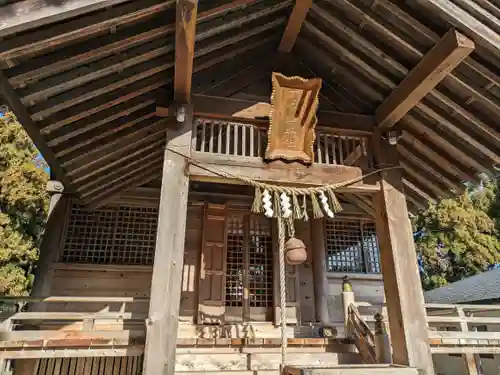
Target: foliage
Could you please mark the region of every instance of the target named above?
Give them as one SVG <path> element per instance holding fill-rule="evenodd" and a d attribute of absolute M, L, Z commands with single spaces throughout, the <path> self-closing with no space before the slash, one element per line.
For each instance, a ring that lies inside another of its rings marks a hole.
<path fill-rule="evenodd" d="M 38 256 L 38 249 L 40 242 L 48 204 L 48 198 L 45 190 L 48 177 L 42 162 L 37 159 L 39 153 L 13 114 L 2 110 L 0 106 L 0 295 L 22 295 L 28 292 L 30 285 L 32 267 Z"/>
<path fill-rule="evenodd" d="M 417 232 L 416 241 L 417 250 L 421 259 L 422 280 L 424 289 L 431 289 L 481 272 L 500 261 L 500 192 L 495 183 L 488 183 L 475 188 L 470 188 L 462 195 L 454 199 L 445 199 L 429 207 L 426 211 L 419 214 L 414 221 L 415 228 Z"/>

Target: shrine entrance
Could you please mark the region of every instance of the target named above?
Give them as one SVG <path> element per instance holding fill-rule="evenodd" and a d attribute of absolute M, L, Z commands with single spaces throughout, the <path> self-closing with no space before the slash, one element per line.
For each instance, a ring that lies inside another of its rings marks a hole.
<path fill-rule="evenodd" d="M 227 245 L 225 295 L 225 322 L 273 321 L 273 245 L 270 219 L 245 212 L 230 212 L 228 213 L 227 228 Z"/>

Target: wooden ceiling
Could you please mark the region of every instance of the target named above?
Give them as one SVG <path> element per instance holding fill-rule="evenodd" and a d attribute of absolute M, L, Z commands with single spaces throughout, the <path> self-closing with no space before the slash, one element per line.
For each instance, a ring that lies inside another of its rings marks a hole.
<path fill-rule="evenodd" d="M 463 181 L 478 180 L 478 173 L 490 173 L 492 166 L 500 163 L 500 7 L 499 1 L 445 0 L 306 0 L 302 1 L 246 0 L 92 0 L 19 0 L 0 6 L 0 93 L 18 117 L 60 180 L 87 203 L 104 201 L 128 188 L 145 184 L 161 175 L 166 120 L 156 116 L 156 103 L 162 93 L 170 93 L 168 99 L 187 100 L 192 93 L 252 100 L 268 100 L 270 93 L 270 72 L 278 67 L 286 74 L 321 77 L 324 81 L 320 103 L 322 109 L 373 116 L 380 126 L 402 130 L 398 147 L 404 169 L 405 193 L 413 207 L 422 207 L 426 201 L 449 195 L 463 188 Z M 441 65 L 432 76 L 422 76 L 427 61 L 438 59 Z M 412 106 L 400 101 L 414 87 Z M 439 82 L 433 90 L 419 90 Z M 430 51 L 438 43 L 440 53 Z"/>

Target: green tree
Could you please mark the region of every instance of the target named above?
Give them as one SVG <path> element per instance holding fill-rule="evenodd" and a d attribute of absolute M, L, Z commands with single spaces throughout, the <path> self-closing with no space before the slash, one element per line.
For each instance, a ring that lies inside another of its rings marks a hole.
<path fill-rule="evenodd" d="M 38 249 L 40 242 L 47 211 L 48 199 L 45 189 L 48 178 L 43 161 L 38 160 L 39 153 L 26 133 L 13 114 L 0 107 L 0 295 L 24 295 L 29 292 L 32 268 L 38 257 Z"/>
<path fill-rule="evenodd" d="M 452 199 L 445 199 L 435 204 L 431 204 L 427 210 L 419 214 L 414 221 L 417 232 L 416 245 L 417 251 L 421 256 L 423 267 L 422 281 L 424 289 L 431 289 L 475 274 L 485 270 L 491 265 L 500 262 L 500 245 L 499 230 L 500 216 L 495 216 L 500 210 L 500 195 L 496 184 L 488 183 L 475 188 L 471 188 L 459 197 Z"/>

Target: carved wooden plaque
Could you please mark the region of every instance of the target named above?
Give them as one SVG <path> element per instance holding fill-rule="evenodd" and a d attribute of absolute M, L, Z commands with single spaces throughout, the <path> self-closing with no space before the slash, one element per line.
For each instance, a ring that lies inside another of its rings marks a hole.
<path fill-rule="evenodd" d="M 268 143 L 265 156 L 266 160 L 283 159 L 289 161 L 299 161 L 306 164 L 313 163 L 313 146 L 315 139 L 315 128 L 317 121 L 316 113 L 318 105 L 318 97 L 321 86 L 321 79 L 304 79 L 300 77 L 287 77 L 279 73 L 272 73 L 272 79 L 273 91 L 271 99 L 270 122 L 268 133 Z"/>

